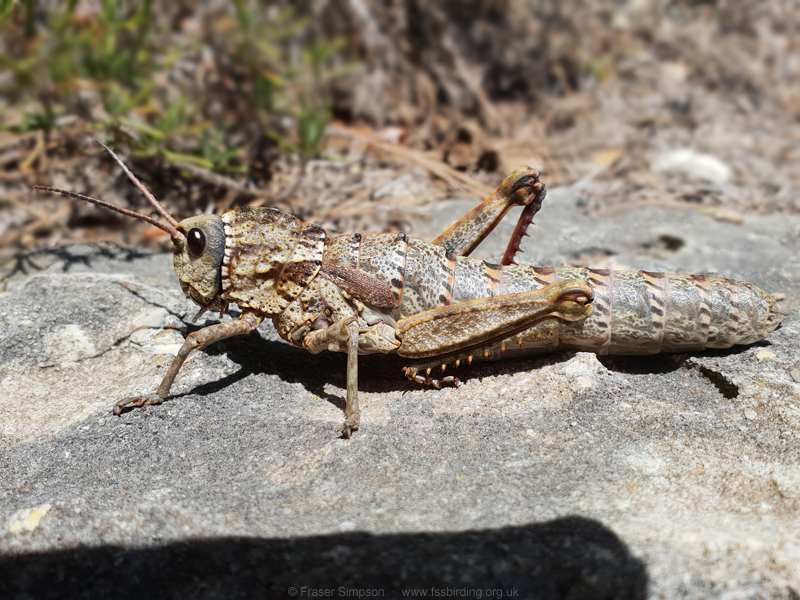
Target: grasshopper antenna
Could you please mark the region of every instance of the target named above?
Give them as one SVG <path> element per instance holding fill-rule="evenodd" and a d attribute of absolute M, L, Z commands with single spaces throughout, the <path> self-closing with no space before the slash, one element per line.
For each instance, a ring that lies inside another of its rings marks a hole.
<path fill-rule="evenodd" d="M 108 152 L 121 168 L 129 179 L 145 197 L 161 216 L 165 218 L 173 227 L 177 226 L 178 221 L 172 217 L 153 195 L 137 178 L 117 155 L 117 154 L 98 138 L 94 138 L 94 141 Z"/>
<path fill-rule="evenodd" d="M 95 142 L 105 149 L 123 170 L 129 179 L 145 197 L 158 213 L 168 221 L 166 225 L 146 215 L 108 203 L 99 199 L 66 190 L 45 186 L 33 186 L 33 190 L 38 190 L 56 193 L 69 197 L 85 201 L 133 218 L 146 222 L 168 233 L 177 240 L 184 240 L 185 236 L 175 227 L 178 223 L 157 200 L 153 195 L 138 179 L 115 153 L 99 139 L 95 138 Z"/>

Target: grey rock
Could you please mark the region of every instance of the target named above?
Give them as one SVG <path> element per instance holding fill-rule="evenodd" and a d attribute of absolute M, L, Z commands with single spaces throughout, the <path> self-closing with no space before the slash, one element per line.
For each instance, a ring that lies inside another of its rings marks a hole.
<path fill-rule="evenodd" d="M 81 246 L 40 253 L 12 274 L 0 303 L 0 597 L 138 596 L 221 597 L 283 596 L 295 589 L 383 589 L 387 597 L 411 588 L 516 589 L 520 597 L 742 597 L 789 598 L 800 589 L 800 467 L 800 383 L 790 374 L 799 362 L 800 217 L 748 217 L 741 227 L 693 212 L 672 214 L 652 208 L 601 220 L 580 213 L 576 196 L 564 190 L 550 194 L 520 258 L 538 265 L 585 259 L 597 267 L 703 272 L 750 280 L 769 291 L 786 293 L 787 320 L 768 340 L 754 346 L 688 355 L 601 358 L 584 352 L 472 366 L 459 389 L 427 390 L 404 380 L 396 357 L 364 356 L 361 363 L 362 429 L 349 440 L 340 439 L 345 379 L 344 355 L 309 355 L 280 341 L 267 323 L 247 337 L 220 342 L 188 360 L 167 403 L 112 416 L 110 407 L 121 398 L 151 390 L 159 383 L 175 346 L 191 329 L 195 308 L 183 298 L 166 255 Z M 410 234 L 430 240 L 473 204 L 454 199 Z M 487 240 L 480 257 L 498 260 L 517 214 Z"/>

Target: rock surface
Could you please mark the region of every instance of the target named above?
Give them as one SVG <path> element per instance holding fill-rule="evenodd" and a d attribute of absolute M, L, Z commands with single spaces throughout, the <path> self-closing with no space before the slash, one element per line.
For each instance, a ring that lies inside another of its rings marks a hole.
<path fill-rule="evenodd" d="M 781 328 L 757 346 L 688 355 L 605 358 L 583 353 L 473 366 L 463 373 L 460 389 L 426 390 L 404 380 L 395 357 L 364 357 L 361 362 L 362 428 L 350 441 L 336 436 L 343 419 L 344 355 L 310 355 L 281 343 L 268 323 L 245 338 L 227 340 L 193 356 L 183 368 L 167 403 L 112 416 L 116 400 L 155 388 L 197 309 L 183 299 L 168 256 L 77 245 L 19 259 L 0 300 L 0 597 L 272 597 L 320 595 L 319 589 L 338 597 L 380 589 L 387 598 L 415 588 L 468 590 L 543 598 L 573 597 L 796 598 L 800 590 L 800 348 L 800 217 L 746 217 L 741 225 L 690 210 L 678 215 L 650 208 L 599 220 L 580 213 L 581 198 L 561 189 L 548 198 L 519 262 L 713 273 L 751 281 L 768 291 L 786 293 L 782 308 L 790 313 Z M 410 235 L 430 240 L 473 204 L 452 200 Z M 481 249 L 481 257 L 498 259 L 517 216 L 513 213 Z"/>

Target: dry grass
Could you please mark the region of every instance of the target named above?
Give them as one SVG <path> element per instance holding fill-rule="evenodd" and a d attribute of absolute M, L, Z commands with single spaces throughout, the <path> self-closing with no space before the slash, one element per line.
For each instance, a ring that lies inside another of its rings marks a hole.
<path fill-rule="evenodd" d="M 93 80 L 82 72 L 57 85 L 42 70 L 0 102 L 0 248 L 21 249 L 72 241 L 108 240 L 133 245 L 168 243 L 141 225 L 58 198 L 29 194 L 31 184 L 67 187 L 141 210 L 146 206 L 114 165 L 91 143 L 90 135 L 106 134 L 140 177 L 179 219 L 208 209 L 219 212 L 238 205 L 275 205 L 337 231 L 398 229 L 423 216 L 436 200 L 453 193 L 478 198 L 492 190 L 504 173 L 524 162 L 540 168 L 548 185 L 575 185 L 588 198 L 587 210 L 606 213 L 645 203 L 674 203 L 721 211 L 733 218 L 745 212 L 797 212 L 800 208 L 800 89 L 800 6 L 789 0 L 692 1 L 642 0 L 596 2 L 527 0 L 418 3 L 341 0 L 325 3 L 296 3 L 297 32 L 280 45 L 274 76 L 281 70 L 282 91 L 260 105 L 252 70 L 235 51 L 237 15 L 229 3 L 153 3 L 145 50 L 150 58 L 134 64 L 155 86 L 148 97 L 120 117 L 109 116 L 106 91 L 118 81 Z M 728 167 L 729 177 L 709 181 L 680 169 L 658 173 L 652 163 L 679 148 L 709 155 Z M 17 59 L 40 50 L 44 34 L 53 32 L 44 6 L 37 15 L 40 37 L 26 38 L 20 14 L 5 23 L 2 52 Z M 98 4 L 79 2 L 69 29 L 79 32 L 98 24 Z M 314 71 L 284 64 L 321 41 L 330 41 Z M 243 1 L 252 18 L 267 30 L 280 22 L 281 1 L 262 9 Z M 22 126 L 49 104 L 60 107 L 44 125 Z M 297 110 L 299 99 L 313 93 L 318 112 Z M 6 91 L 15 81 L 13 68 L 0 71 L 0 84 Z M 339 119 L 321 139 L 314 128 L 327 122 L 326 113 Z M 173 109 L 180 97 L 188 97 L 194 112 Z M 135 96 L 138 84 L 122 82 L 120 88 Z M 149 128 L 168 127 L 161 138 L 149 136 Z"/>

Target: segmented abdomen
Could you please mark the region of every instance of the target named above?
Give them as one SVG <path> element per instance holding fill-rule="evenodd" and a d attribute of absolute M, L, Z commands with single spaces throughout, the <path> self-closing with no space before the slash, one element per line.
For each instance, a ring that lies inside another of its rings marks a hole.
<path fill-rule="evenodd" d="M 510 267 L 502 269 L 509 284 L 507 290 L 529 279 L 531 272 L 538 287 L 560 279 L 579 278 L 588 281 L 594 290 L 593 313 L 586 320 L 564 326 L 559 333 L 559 348 L 593 351 L 602 354 L 647 354 L 701 350 L 707 348 L 728 348 L 736 344 L 750 344 L 765 338 L 778 326 L 782 316 L 775 312 L 775 300 L 768 294 L 752 284 L 723 278 L 694 275 L 673 275 L 657 272 L 600 270 L 584 268 Z"/>
<path fill-rule="evenodd" d="M 775 312 L 775 299 L 752 284 L 718 277 L 564 267 L 501 266 L 470 258 L 454 256 L 441 247 L 408 238 L 402 234 L 341 236 L 331 239 L 325 262 L 346 266 L 385 283 L 400 306 L 401 317 L 406 317 L 446 304 L 537 289 L 561 279 L 580 278 L 590 283 L 594 291 L 593 312 L 587 319 L 569 324 L 563 323 L 546 343 L 548 348 L 592 351 L 601 354 L 644 354 L 701 350 L 705 348 L 727 348 L 737 344 L 750 344 L 763 339 L 779 325 L 782 315 Z"/>
<path fill-rule="evenodd" d="M 601 354 L 646 354 L 701 350 L 705 348 L 727 348 L 737 344 L 750 344 L 763 339 L 778 326 L 782 315 L 775 312 L 775 301 L 769 294 L 749 283 L 708 276 L 678 275 L 640 271 L 614 271 L 584 268 L 509 266 L 503 267 L 478 260 L 450 255 L 440 248 L 412 240 L 409 244 L 406 265 L 403 316 L 431 308 L 436 305 L 537 289 L 561 279 L 579 278 L 589 282 L 594 290 L 593 313 L 585 320 L 563 325 L 558 330 L 557 348 L 592 351 Z M 413 302 L 407 301 L 409 290 L 413 290 Z M 556 340 L 548 342 L 555 347 Z"/>

